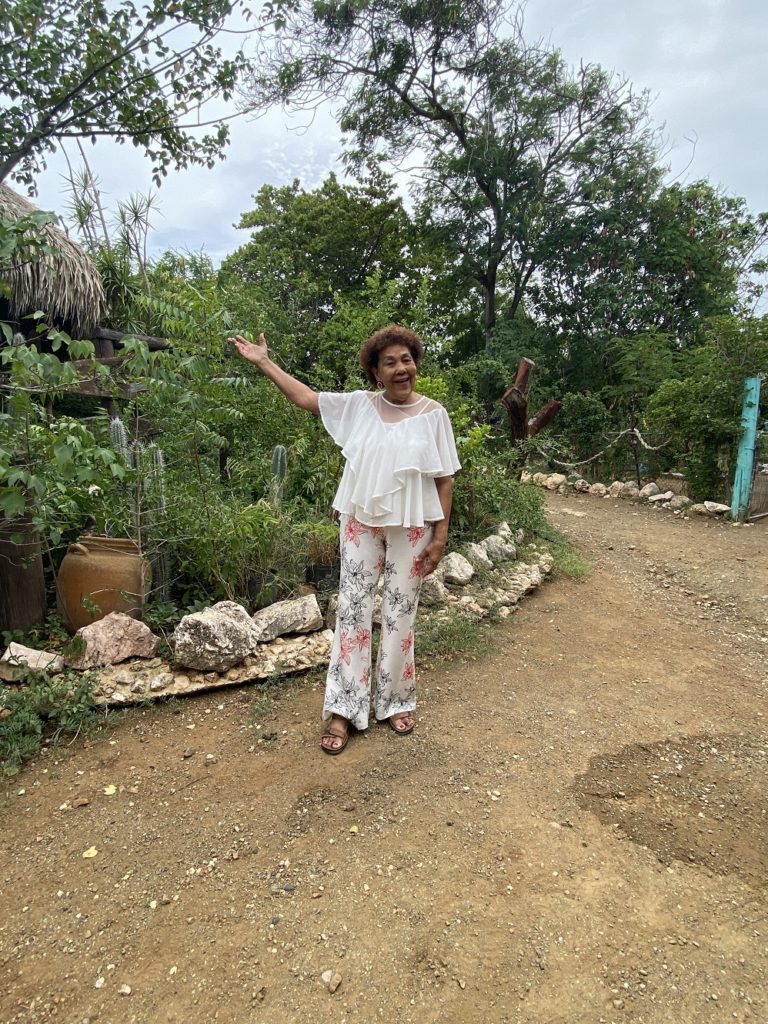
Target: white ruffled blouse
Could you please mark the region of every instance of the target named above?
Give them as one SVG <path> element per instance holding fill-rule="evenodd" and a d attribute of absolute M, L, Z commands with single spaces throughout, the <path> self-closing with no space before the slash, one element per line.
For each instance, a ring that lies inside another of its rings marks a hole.
<path fill-rule="evenodd" d="M 319 407 L 322 424 L 345 455 L 346 465 L 332 506 L 341 513 L 354 515 L 360 522 L 370 526 L 421 526 L 444 518 L 434 478 L 454 475 L 460 468 L 451 424 L 445 408 L 426 397 L 404 406 L 388 402 L 381 393 L 356 391 L 349 393 L 319 393 Z"/>

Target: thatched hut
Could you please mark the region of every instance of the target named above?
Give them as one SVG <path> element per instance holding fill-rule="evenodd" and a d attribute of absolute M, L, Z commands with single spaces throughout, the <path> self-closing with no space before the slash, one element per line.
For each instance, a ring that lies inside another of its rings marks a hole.
<path fill-rule="evenodd" d="M 41 309 L 46 315 L 49 323 L 67 331 L 71 336 L 88 338 L 92 336 L 105 310 L 105 297 L 98 271 L 92 261 L 79 245 L 68 238 L 64 231 L 51 223 L 43 228 L 50 251 L 38 261 L 12 260 L 10 266 L 0 268 L 0 277 L 11 285 L 11 296 L 0 300 L 0 318 L 23 323 L 24 317 Z M 0 208 L 16 219 L 38 211 L 33 204 L 0 181 Z"/>

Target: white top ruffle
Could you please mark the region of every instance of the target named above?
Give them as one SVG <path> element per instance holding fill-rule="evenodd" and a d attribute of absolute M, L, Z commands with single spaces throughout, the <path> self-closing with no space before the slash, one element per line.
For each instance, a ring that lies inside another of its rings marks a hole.
<path fill-rule="evenodd" d="M 345 455 L 346 465 L 332 506 L 341 513 L 354 515 L 357 520 L 369 526 L 421 526 L 444 518 L 434 478 L 454 475 L 460 468 L 451 424 L 444 407 L 428 399 L 403 407 L 384 402 L 383 396 L 363 391 L 348 393 L 319 393 L 319 407 L 322 424 Z M 393 422 L 386 422 L 381 415 L 391 418 L 402 417 Z"/>

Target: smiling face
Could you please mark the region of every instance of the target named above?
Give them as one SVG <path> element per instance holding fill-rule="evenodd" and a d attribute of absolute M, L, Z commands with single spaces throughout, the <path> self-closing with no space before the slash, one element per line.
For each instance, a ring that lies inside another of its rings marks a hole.
<path fill-rule="evenodd" d="M 397 404 L 406 404 L 413 399 L 413 386 L 417 373 L 417 367 L 409 348 L 402 344 L 392 344 L 383 349 L 380 354 L 376 370 L 377 379 L 384 388 L 384 395 L 387 400 Z"/>

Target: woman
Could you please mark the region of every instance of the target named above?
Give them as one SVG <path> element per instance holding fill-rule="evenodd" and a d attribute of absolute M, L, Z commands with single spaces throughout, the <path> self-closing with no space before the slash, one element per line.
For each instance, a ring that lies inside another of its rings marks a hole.
<path fill-rule="evenodd" d="M 382 624 L 377 658 L 375 717 L 403 736 L 413 731 L 416 702 L 413 629 L 422 579 L 435 570 L 445 550 L 452 500 L 452 476 L 460 468 L 450 423 L 444 407 L 413 390 L 424 348 L 417 334 L 399 325 L 390 325 L 372 334 L 358 355 L 365 374 L 378 392 L 318 393 L 284 371 L 270 360 L 264 334 L 255 345 L 239 335 L 229 339 L 242 357 L 256 365 L 294 404 L 318 416 L 347 459 L 333 506 L 340 513 L 341 573 L 336 625 L 322 716 L 327 725 L 320 744 L 325 753 L 336 756 L 345 748 L 351 728 L 367 728 L 370 704 L 371 642 L 374 596 L 379 578 L 383 573 Z"/>

